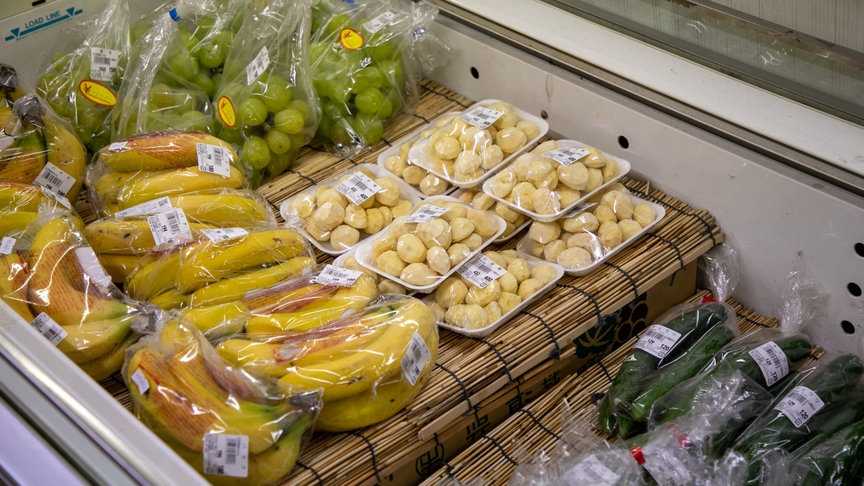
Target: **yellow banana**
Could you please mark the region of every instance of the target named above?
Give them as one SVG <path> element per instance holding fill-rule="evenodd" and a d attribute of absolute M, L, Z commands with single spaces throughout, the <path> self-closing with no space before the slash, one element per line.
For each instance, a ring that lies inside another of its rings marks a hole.
<path fill-rule="evenodd" d="M 97 254 L 98 258 L 103 267 L 110 276 L 115 284 L 125 284 L 128 277 L 135 269 L 138 264 L 142 261 L 142 257 L 137 255 Z"/>
<path fill-rule="evenodd" d="M 0 236 L 5 235 L 9 235 L 13 233 L 19 233 L 11 236 L 16 237 L 25 229 L 28 224 L 38 218 L 38 212 L 16 211 L 12 212 L 0 211 Z"/>
<path fill-rule="evenodd" d="M 130 314 L 116 319 L 100 321 L 92 321 L 70 326 L 62 326 L 68 335 L 57 345 L 58 349 L 65 354 L 75 363 L 82 363 L 93 360 L 108 353 L 127 337 L 131 331 L 130 326 L 137 316 Z"/>
<path fill-rule="evenodd" d="M 0 154 L 0 179 L 24 183 L 32 183 L 46 165 L 47 155 L 43 136 L 40 130 L 34 129 L 14 145 L 8 148 Z"/>
<path fill-rule="evenodd" d="M 95 252 L 105 254 L 146 255 L 152 251 L 156 245 L 153 235 L 146 218 L 143 216 L 120 219 L 105 219 L 96 221 L 87 225 L 84 229 L 84 235 Z M 190 222 L 190 229 L 197 235 L 203 229 L 214 229 L 214 226 Z"/>
<path fill-rule="evenodd" d="M 65 196 L 72 204 L 76 202 L 83 184 L 87 160 L 84 148 L 76 136 L 60 123 L 46 116 L 44 119 L 45 127 L 44 133 L 47 151 L 47 161 L 53 164 L 75 179 L 74 183 Z"/>
<path fill-rule="evenodd" d="M 267 268 L 256 270 L 214 282 L 193 292 L 189 297 L 187 303 L 188 307 L 209 306 L 240 300 L 251 290 L 267 288 L 285 280 L 298 276 L 303 270 L 315 264 L 314 259 L 304 256 L 294 258 Z"/>
<path fill-rule="evenodd" d="M 250 197 L 246 197 L 240 193 L 226 194 L 185 194 L 169 198 L 173 207 L 182 209 L 189 220 L 223 227 L 253 227 L 268 223 L 274 220 L 272 213 L 269 209 L 259 201 Z"/>
<path fill-rule="evenodd" d="M 8 212 L 15 211 L 34 212 L 38 212 L 39 205 L 44 197 L 39 187 L 34 185 L 10 181 L 0 180 L 0 210 Z"/>
<path fill-rule="evenodd" d="M 35 317 L 32 313 L 27 302 L 27 281 L 28 269 L 26 260 L 16 252 L 11 254 L 0 256 L 0 298 L 27 322 L 32 322 Z"/>
<path fill-rule="evenodd" d="M 5 96 L 0 95 L 0 130 L 7 126 L 13 117 L 13 112 L 9 103 L 6 101 Z"/>
<path fill-rule="evenodd" d="M 125 185 L 118 196 L 118 200 L 120 209 L 126 209 L 145 202 L 162 197 L 170 197 L 190 192 L 216 188 L 225 188 L 236 189 L 242 186 L 244 179 L 239 170 L 231 165 L 229 178 L 220 175 L 201 171 L 196 167 L 164 171 L 140 178 L 129 184 Z"/>
<path fill-rule="evenodd" d="M 100 381 L 110 376 L 121 369 L 125 359 L 126 353 L 126 349 L 138 339 L 138 336 L 133 334 L 128 338 L 106 354 L 92 360 L 77 364 L 81 369 L 96 381 Z"/>
<path fill-rule="evenodd" d="M 211 306 L 205 306 L 182 310 L 180 315 L 195 325 L 195 327 L 207 335 L 211 339 L 215 337 L 214 332 L 218 330 L 218 336 L 234 334 L 242 331 L 245 319 L 248 315 L 248 308 L 241 302 L 230 302 Z"/>
<path fill-rule="evenodd" d="M 93 185 L 94 190 L 104 204 L 109 202 L 116 201 L 124 187 L 140 179 L 156 174 L 174 172 L 170 170 L 157 172 L 136 171 L 138 172 L 109 172 L 100 177 Z"/>
<path fill-rule="evenodd" d="M 226 150 L 234 163 L 240 160 L 231 145 L 213 136 L 197 131 L 172 131 L 170 132 L 152 132 L 134 136 L 122 141 L 126 144 L 121 148 L 103 150 L 100 160 L 113 170 L 118 171 L 152 171 L 164 169 L 174 169 L 194 166 L 198 164 L 197 143 L 219 146 Z"/>
<path fill-rule="evenodd" d="M 187 295 L 181 293 L 175 289 L 171 289 L 152 298 L 149 302 L 165 310 L 179 309 L 183 307 L 183 304 L 188 297 Z"/>
<path fill-rule="evenodd" d="M 165 255 L 153 257 L 152 261 L 142 262 L 128 279 L 125 290 L 134 299 L 146 301 L 175 287 L 176 282 L 177 268 L 180 264 L 182 249 Z M 152 257 L 146 257 L 149 261 Z"/>

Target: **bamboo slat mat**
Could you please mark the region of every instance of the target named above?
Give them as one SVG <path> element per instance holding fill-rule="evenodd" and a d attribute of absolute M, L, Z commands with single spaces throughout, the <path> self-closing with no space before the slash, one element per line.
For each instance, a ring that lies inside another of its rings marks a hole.
<path fill-rule="evenodd" d="M 454 478 L 463 484 L 475 478 L 482 478 L 484 485 L 505 485 L 519 461 L 529 459 L 541 449 L 548 453 L 554 449 L 561 431 L 560 406 L 565 398 L 575 415 L 592 411 L 595 407 L 593 394 L 606 392 L 623 360 L 630 352 L 637 339 L 634 337 L 626 344 L 580 375 L 572 375 L 536 400 L 511 416 L 504 422 L 470 446 L 431 475 L 422 485 L 432 486 Z M 726 301 L 735 308 L 741 333 L 753 331 L 761 327 L 775 327 L 777 319 L 762 316 L 731 299 Z M 702 291 L 687 301 L 697 301 L 709 293 Z M 815 347 L 810 357 L 815 360 L 822 352 Z M 603 437 L 598 429 L 594 432 Z"/>

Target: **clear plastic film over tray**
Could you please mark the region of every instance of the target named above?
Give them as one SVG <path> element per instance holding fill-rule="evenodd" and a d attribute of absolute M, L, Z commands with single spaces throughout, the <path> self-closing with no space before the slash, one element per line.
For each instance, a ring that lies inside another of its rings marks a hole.
<path fill-rule="evenodd" d="M 356 259 L 361 265 L 407 288 L 424 292 L 430 292 L 475 255 L 501 235 L 505 228 L 505 220 L 489 212 L 477 210 L 453 198 L 445 196 L 436 196 L 426 199 L 407 215 L 396 219 L 387 230 L 366 241 L 356 249 Z"/>
<path fill-rule="evenodd" d="M 601 152 L 580 142 L 569 140 L 550 141 L 542 143 L 530 152 L 520 155 L 513 161 L 484 182 L 483 191 L 501 204 L 520 212 L 537 221 L 552 222 L 564 216 L 578 206 L 616 182 L 630 171 L 630 164 L 625 160 Z"/>
<path fill-rule="evenodd" d="M 496 203 L 495 200 L 485 193 L 474 189 L 458 189 L 450 195 L 471 206 L 475 209 L 490 211 L 500 216 L 505 220 L 506 228 L 502 235 L 493 242 L 496 243 L 503 243 L 513 238 L 532 223 L 532 219 L 521 213 L 512 210 L 508 208 L 501 203 Z"/>
<path fill-rule="evenodd" d="M 348 251 L 385 228 L 396 218 L 406 214 L 421 201 L 404 181 L 398 179 L 376 165 L 362 165 L 350 169 L 286 200 L 280 205 L 280 213 L 288 225 L 296 227 L 312 244 L 325 253 L 336 256 Z"/>

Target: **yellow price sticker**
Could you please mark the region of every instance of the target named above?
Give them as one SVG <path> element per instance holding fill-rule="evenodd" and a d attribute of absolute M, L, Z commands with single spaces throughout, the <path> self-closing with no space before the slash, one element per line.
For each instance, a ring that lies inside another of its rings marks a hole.
<path fill-rule="evenodd" d="M 233 103 L 231 101 L 226 95 L 219 98 L 217 105 L 217 112 L 221 121 L 230 128 L 234 127 L 236 123 L 236 114 Z"/>
<path fill-rule="evenodd" d="M 79 90 L 84 97 L 90 101 L 98 105 L 108 107 L 112 107 L 117 103 L 116 95 L 107 87 L 98 82 L 91 80 L 82 80 L 79 84 Z"/>
<path fill-rule="evenodd" d="M 364 37 L 352 28 L 344 28 L 340 31 L 339 38 L 343 47 L 349 50 L 356 50 L 360 48 L 364 45 Z"/>

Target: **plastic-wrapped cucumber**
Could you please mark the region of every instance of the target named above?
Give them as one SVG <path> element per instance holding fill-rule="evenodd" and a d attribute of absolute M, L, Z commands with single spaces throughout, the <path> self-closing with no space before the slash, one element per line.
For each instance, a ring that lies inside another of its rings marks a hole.
<path fill-rule="evenodd" d="M 860 421 L 836 433 L 815 449 L 801 457 L 794 467 L 792 476 L 797 479 L 797 486 L 845 485 L 859 484 L 864 473 L 864 421 Z"/>

